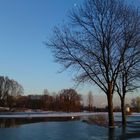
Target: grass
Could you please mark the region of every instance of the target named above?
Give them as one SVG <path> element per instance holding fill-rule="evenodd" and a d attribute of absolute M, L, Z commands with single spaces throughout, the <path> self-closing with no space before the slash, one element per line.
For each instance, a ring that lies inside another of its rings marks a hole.
<path fill-rule="evenodd" d="M 108 120 L 106 115 L 102 114 L 98 114 L 98 115 L 91 116 L 89 117 L 85 120 L 83 121 L 89 123 L 90 124 L 94 124 L 102 126 L 107 126 L 108 124 Z"/>

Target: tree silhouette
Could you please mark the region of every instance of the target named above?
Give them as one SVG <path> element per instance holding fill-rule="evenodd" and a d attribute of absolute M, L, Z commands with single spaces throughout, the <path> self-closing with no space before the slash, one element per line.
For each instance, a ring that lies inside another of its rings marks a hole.
<path fill-rule="evenodd" d="M 82 110 L 81 109 L 81 96 L 73 89 L 64 89 L 62 90 L 61 90 L 58 96 L 59 105 L 62 111 L 70 112 L 74 112 Z"/>
<path fill-rule="evenodd" d="M 127 6 L 122 0 L 86 0 L 84 4 L 75 9 L 71 11 L 70 16 L 70 22 L 62 27 L 57 27 L 54 29 L 53 36 L 50 41 L 47 45 L 51 49 L 56 61 L 57 62 L 64 66 L 64 69 L 72 69 L 77 74 L 76 79 L 77 82 L 89 82 L 93 83 L 97 86 L 106 94 L 108 103 L 109 126 L 114 126 L 113 105 L 113 100 L 112 102 L 114 91 L 115 93 L 116 82 L 122 66 L 121 66 L 124 59 L 125 54 L 132 51 L 127 51 L 128 47 L 124 41 L 124 33 L 125 21 L 127 25 L 129 19 L 125 18 Z"/>
<path fill-rule="evenodd" d="M 23 89 L 21 85 L 17 82 L 14 80 L 12 80 L 7 77 L 0 76 L 0 104 L 4 106 L 9 106 L 7 107 L 11 108 L 14 102 L 13 96 L 14 97 L 15 97 L 22 94 L 23 93 Z"/>
<path fill-rule="evenodd" d="M 126 50 L 123 57 L 120 67 L 120 70 L 118 78 L 116 82 L 116 86 L 121 102 L 122 120 L 122 124 L 125 125 L 126 125 L 125 108 L 125 99 L 126 93 L 129 93 L 135 91 L 138 87 L 139 89 L 140 73 L 140 46 L 139 48 L 140 42 L 140 31 L 139 33 L 140 27 L 140 18 L 139 11 L 131 6 L 127 6 L 124 11 L 123 17 L 123 21 L 122 26 L 123 27 L 122 32 L 122 39 L 121 37 L 122 42 L 122 46 L 126 46 Z"/>

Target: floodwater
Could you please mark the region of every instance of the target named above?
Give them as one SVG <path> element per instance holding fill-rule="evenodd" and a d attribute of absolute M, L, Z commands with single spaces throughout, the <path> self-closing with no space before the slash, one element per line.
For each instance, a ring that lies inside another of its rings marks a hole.
<path fill-rule="evenodd" d="M 106 127 L 90 124 L 85 123 L 80 120 L 72 120 L 68 119 L 64 121 L 60 120 L 56 122 L 56 121 L 51 122 L 46 120 L 39 120 L 39 122 L 36 121 L 38 120 L 33 120 L 31 119 L 27 121 L 28 120 L 21 121 L 13 119 L 9 121 L 10 120 L 2 119 L 4 120 L 0 120 L 1 124 L 0 133 L 0 140 L 128 140 L 136 140 L 140 139 L 140 125 L 139 121 L 131 122 L 127 125 L 126 129 L 122 129 L 121 127 L 117 127 L 114 129 L 110 129 Z M 134 116 L 127 119 L 132 120 L 140 119 L 139 117 L 134 117 Z"/>

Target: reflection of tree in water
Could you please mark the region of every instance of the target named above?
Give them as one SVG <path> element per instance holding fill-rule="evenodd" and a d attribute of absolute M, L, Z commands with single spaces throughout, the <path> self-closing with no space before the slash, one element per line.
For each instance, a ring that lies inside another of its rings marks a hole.
<path fill-rule="evenodd" d="M 62 121 L 73 121 L 81 119 L 78 117 L 73 117 L 75 118 L 69 117 L 52 117 L 54 118 L 50 117 L 51 118 L 47 117 L 49 118 L 11 118 L 13 119 L 9 118 L 6 118 L 0 119 L 0 128 L 4 128 L 15 127 L 19 127 L 20 125 L 34 123 L 44 122 L 59 121 L 57 122 Z"/>
<path fill-rule="evenodd" d="M 132 126 L 127 125 L 129 126 L 125 127 L 123 127 L 121 128 L 121 132 L 120 136 L 116 137 L 119 139 L 117 140 L 126 140 L 131 139 L 140 138 L 140 126 L 138 126 L 139 128 L 139 130 L 138 130 L 136 125 L 133 123 Z M 134 130 L 129 130 L 130 127 L 134 128 L 132 129 Z M 110 138 L 110 140 L 111 140 L 111 139 Z"/>
<path fill-rule="evenodd" d="M 109 128 L 108 131 L 108 140 L 115 140 L 115 128 Z"/>
<path fill-rule="evenodd" d="M 109 128 L 108 131 L 108 140 L 127 140 L 131 139 L 140 138 L 140 125 L 133 122 L 129 124 L 128 123 L 127 127 L 115 128 Z"/>
<path fill-rule="evenodd" d="M 18 127 L 19 126 L 16 120 L 17 119 L 0 119 L 0 128 L 14 127 Z"/>

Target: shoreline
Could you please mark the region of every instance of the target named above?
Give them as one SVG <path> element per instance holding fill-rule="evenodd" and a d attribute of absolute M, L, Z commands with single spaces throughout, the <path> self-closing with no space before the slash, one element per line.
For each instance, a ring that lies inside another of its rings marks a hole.
<path fill-rule="evenodd" d="M 97 113 L 93 112 L 94 113 L 89 113 L 79 112 L 73 113 L 69 112 L 71 113 L 59 112 L 49 112 L 51 113 L 47 112 L 13 112 L 15 113 L 11 112 L 7 112 L 3 114 L 0 114 L 0 118 L 38 118 L 43 117 L 41 118 L 46 117 L 46 118 L 49 117 L 87 117 L 99 114 L 107 115 L 107 112 L 104 112 L 100 113 L 102 112 Z"/>

